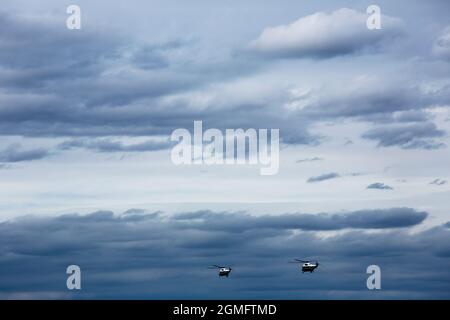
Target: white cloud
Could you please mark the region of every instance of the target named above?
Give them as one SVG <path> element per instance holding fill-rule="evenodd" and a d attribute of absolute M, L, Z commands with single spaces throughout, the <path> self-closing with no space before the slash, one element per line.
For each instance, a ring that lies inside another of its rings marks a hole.
<path fill-rule="evenodd" d="M 343 8 L 330 13 L 318 12 L 308 16 L 303 17 L 287 25 L 266 28 L 257 39 L 250 43 L 250 49 L 266 54 L 284 57 L 301 57 L 305 56 L 316 57 L 331 57 L 340 55 L 353 53 L 367 48 L 376 47 L 381 41 L 399 34 L 402 30 L 403 24 L 400 19 L 382 15 L 381 20 L 382 30 L 369 30 L 366 25 L 368 15 L 351 9 Z"/>

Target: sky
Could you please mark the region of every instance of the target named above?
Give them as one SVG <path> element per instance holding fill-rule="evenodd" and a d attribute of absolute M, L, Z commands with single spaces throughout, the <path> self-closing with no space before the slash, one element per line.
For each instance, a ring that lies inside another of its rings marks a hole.
<path fill-rule="evenodd" d="M 210 299 L 450 299 L 449 133 L 450 127 L 450 25 L 448 1 L 253 1 L 154 1 L 132 0 L 119 4 L 108 1 L 2 0 L 0 18 L 0 299 Z M 260 165 L 175 165 L 171 158 L 171 132 L 181 128 L 193 132 L 194 121 L 202 121 L 204 129 L 278 129 L 280 140 L 279 171 L 273 175 L 260 175 Z M 65 268 L 74 263 L 82 269 L 82 291 L 67 291 Z M 374 263 L 382 269 L 382 290 L 368 290 L 366 268 Z M 320 266 L 314 274 L 301 274 L 297 265 L 286 263 L 293 258 L 320 260 Z M 81 29 L 68 30 L 66 7 L 76 4 L 81 8 Z M 366 25 L 368 6 L 377 5 L 381 11 L 381 29 L 369 30 Z M 230 279 L 220 279 L 207 267 L 212 264 L 234 266 Z"/>

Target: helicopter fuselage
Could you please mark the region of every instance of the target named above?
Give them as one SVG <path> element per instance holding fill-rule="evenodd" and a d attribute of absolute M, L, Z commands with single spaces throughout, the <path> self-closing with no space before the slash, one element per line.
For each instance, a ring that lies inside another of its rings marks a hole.
<path fill-rule="evenodd" d="M 318 266 L 318 264 L 310 263 L 304 263 L 301 268 L 302 270 L 302 272 L 312 272 L 310 273 L 314 272 L 314 271 Z"/>
<path fill-rule="evenodd" d="M 224 277 L 228 277 L 231 271 L 231 269 L 229 268 L 220 268 L 219 271 L 219 276 L 221 277 L 226 276 Z"/>

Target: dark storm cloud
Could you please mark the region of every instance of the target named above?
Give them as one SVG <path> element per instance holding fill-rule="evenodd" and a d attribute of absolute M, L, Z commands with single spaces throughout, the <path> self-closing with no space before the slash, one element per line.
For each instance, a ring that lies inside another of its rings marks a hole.
<path fill-rule="evenodd" d="M 416 86 L 412 85 L 393 83 L 389 81 L 362 81 L 361 83 L 353 84 L 341 89 L 337 92 L 317 91 L 312 94 L 317 97 L 300 112 L 305 117 L 311 121 L 335 120 L 344 118 L 368 122 L 375 126 L 363 134 L 363 138 L 376 141 L 380 147 L 396 146 L 405 149 L 435 149 L 445 147 L 445 145 L 441 140 L 448 134 L 444 130 L 438 129 L 425 109 L 432 105 L 445 106 L 450 103 L 450 87 L 442 86 L 433 91 L 427 91 Z"/>
<path fill-rule="evenodd" d="M 387 147 L 394 146 L 398 146 L 404 149 L 436 149 L 446 146 L 442 143 L 433 139 L 445 136 L 446 132 L 437 128 L 435 124 L 429 122 L 427 123 L 417 123 L 399 124 L 380 126 L 370 130 L 363 134 L 363 138 L 376 141 L 378 142 L 378 146 Z"/>
<path fill-rule="evenodd" d="M 127 78 L 125 70 L 120 77 L 111 73 L 107 76 L 101 75 L 108 70 L 108 65 L 118 63 L 126 68 L 126 61 L 122 61 L 124 39 L 117 35 L 111 36 L 101 32 L 94 33 L 87 30 L 82 32 L 72 32 L 54 22 L 43 19 L 31 19 L 1 13 L 0 20 L 3 27 L 0 33 L 0 63 L 4 69 L 0 73 L 0 85 L 10 90 L 0 93 L 0 128 L 8 129 L 8 125 L 23 124 L 17 129 L 25 135 L 27 131 L 34 132 L 46 126 L 57 133 L 60 125 L 88 125 L 90 121 L 85 121 L 91 115 L 95 117 L 96 111 L 88 107 L 97 104 L 118 104 L 128 102 L 143 96 L 145 92 L 154 93 L 167 90 L 167 81 L 162 76 L 158 84 L 143 85 L 138 82 L 150 79 L 136 75 L 133 79 Z M 176 80 L 171 86 L 177 86 Z"/>
<path fill-rule="evenodd" d="M 320 182 L 328 180 L 335 179 L 341 177 L 338 173 L 326 173 L 328 174 L 324 174 L 317 176 L 311 177 L 306 181 L 309 183 L 313 183 Z"/>
<path fill-rule="evenodd" d="M 287 222 L 294 217 L 265 217 L 249 221 L 249 215 L 222 213 L 198 212 L 179 214 L 175 218 L 157 212 L 153 213 L 135 209 L 118 216 L 106 210 L 87 215 L 72 214 L 54 217 L 40 217 L 28 216 L 0 223 L 0 267 L 1 298 L 21 297 L 100 298 L 248 298 L 342 298 L 346 297 L 373 298 L 374 293 L 366 289 L 366 267 L 371 264 L 378 264 L 382 269 L 383 290 L 376 293 L 376 297 L 393 298 L 449 298 L 450 229 L 442 226 L 419 232 L 381 230 L 375 233 L 353 230 L 324 238 L 313 232 L 298 232 Z M 383 210 L 368 210 L 364 213 L 355 212 L 351 218 L 336 215 L 337 225 L 342 220 L 359 225 L 386 225 Z M 71 264 L 80 265 L 82 272 L 82 290 L 75 294 L 66 289 L 66 267 Z M 296 266 L 286 263 L 293 258 L 307 258 L 317 256 L 321 264 L 320 269 L 312 275 L 302 275 Z M 229 264 L 235 266 L 230 279 L 219 279 L 213 270 L 205 269 L 212 264 Z M 412 226 L 424 217 L 412 209 L 396 209 L 399 220 L 410 220 Z M 224 229 L 197 224 L 196 220 L 206 218 L 211 222 L 224 220 Z M 233 223 L 247 225 L 246 229 L 238 233 L 226 224 L 232 216 Z M 416 261 L 427 261 L 428 272 L 424 274 L 422 264 Z M 394 214 L 389 212 L 387 220 Z M 317 223 L 323 223 L 319 216 Z M 325 218 L 330 224 L 332 219 Z"/>
<path fill-rule="evenodd" d="M 405 149 L 434 149 L 446 146 L 441 140 L 447 135 L 446 131 L 437 128 L 432 121 L 432 117 L 426 109 L 432 106 L 447 106 L 450 102 L 450 87 L 446 85 L 440 86 L 433 90 L 427 90 L 416 84 L 400 82 L 394 82 L 384 79 L 372 80 L 353 82 L 337 91 L 330 88 L 313 89 L 310 94 L 312 98 L 303 109 L 299 111 L 299 115 L 309 124 L 318 121 L 334 121 L 338 119 L 349 119 L 367 122 L 375 127 L 362 134 L 363 138 L 377 141 L 379 146 L 384 147 L 395 146 Z"/>
<path fill-rule="evenodd" d="M 157 135 L 170 133 L 176 127 L 191 125 L 194 119 L 203 118 L 215 120 L 223 119 L 223 112 L 208 111 L 204 114 L 194 108 L 190 110 L 184 106 L 182 101 L 167 105 L 160 100 L 168 95 L 181 92 L 248 71 L 251 67 L 241 68 L 242 61 L 208 63 L 199 64 L 189 60 L 193 54 L 191 43 L 179 41 L 165 42 L 152 45 L 141 45 L 122 35 L 84 30 L 80 32 L 69 31 L 57 22 L 49 21 L 41 17 L 33 19 L 2 13 L 0 19 L 2 26 L 0 34 L 0 86 L 4 89 L 0 93 L 0 134 L 59 136 Z M 175 62 L 171 55 L 179 57 Z"/>
<path fill-rule="evenodd" d="M 347 213 L 337 214 L 322 213 L 320 214 L 285 214 L 274 216 L 253 216 L 242 213 L 218 213 L 207 211 L 202 211 L 177 215 L 175 219 L 183 222 L 183 227 L 190 228 L 197 228 L 207 230 L 219 230 L 231 232 L 243 232 L 247 230 L 258 229 L 285 229 L 289 230 L 296 229 L 308 231 L 340 230 L 350 228 L 373 229 L 398 228 L 414 226 L 421 223 L 427 216 L 427 212 L 419 212 L 409 208 L 393 208 L 382 210 L 364 210 Z"/>
<path fill-rule="evenodd" d="M 234 99 L 225 91 L 212 98 L 208 94 L 218 85 L 238 80 L 267 67 L 267 60 L 232 53 L 221 59 L 196 58 L 200 53 L 208 55 L 207 50 L 196 43 L 184 40 L 164 41 L 152 44 L 142 43 L 128 35 L 86 30 L 79 32 L 70 31 L 60 25 L 60 21 L 51 21 L 44 18 L 35 19 L 2 13 L 0 19 L 3 28 L 0 35 L 0 134 L 28 136 L 84 136 L 89 137 L 169 135 L 175 128 L 191 128 L 194 120 L 202 120 L 209 128 L 279 128 L 282 142 L 288 144 L 319 144 L 322 136 L 308 132 L 312 123 L 339 118 L 352 118 L 377 122 L 390 117 L 392 121 L 419 121 L 424 115 L 414 111 L 433 105 L 444 105 L 450 101 L 449 87 L 444 87 L 428 93 L 412 84 L 378 82 L 337 90 L 318 90 L 312 93 L 313 100 L 302 110 L 289 110 L 282 107 L 291 101 L 285 89 L 275 88 L 270 95 L 262 92 L 248 99 L 248 92 L 240 95 L 233 90 Z M 329 15 L 319 14 L 320 24 L 337 23 L 337 28 L 331 28 L 335 37 L 321 31 L 318 38 L 324 56 L 340 52 L 340 46 L 347 53 L 381 44 L 396 33 L 397 27 L 390 29 L 390 23 L 381 31 L 368 32 L 364 17 L 363 31 L 351 28 L 355 18 L 360 25 L 365 14 L 342 10 Z M 416 139 L 407 148 L 430 148 L 441 146 L 439 142 Z M 301 23 L 311 22 L 311 16 Z M 405 113 L 393 117 L 394 112 Z M 359 39 L 365 45 L 358 47 Z M 351 23 L 342 18 L 348 16 Z M 312 33 L 318 36 L 314 27 Z"/>
<path fill-rule="evenodd" d="M 276 102 L 270 98 L 256 101 L 241 101 L 237 98 L 232 102 L 214 99 L 210 105 L 199 108 L 196 101 L 189 98 L 188 91 L 198 95 L 204 87 L 229 79 L 236 79 L 257 69 L 254 62 L 236 56 L 213 62 L 195 58 L 199 49 L 190 41 L 168 41 L 150 45 L 137 43 L 130 37 L 99 31 L 95 33 L 84 30 L 77 32 L 70 31 L 55 22 L 43 18 L 33 19 L 2 13 L 0 17 L 3 27 L 0 33 L 0 85 L 4 90 L 0 91 L 0 134 L 28 136 L 85 136 L 92 137 L 169 135 L 175 128 L 191 128 L 194 120 L 203 120 L 206 126 L 222 129 L 229 128 L 283 128 L 282 140 L 287 143 L 302 144 L 316 143 L 317 138 L 310 134 L 298 115 L 291 115 L 292 123 L 285 123 L 285 116 L 281 113 L 274 113 L 273 106 Z M 111 148 L 122 148 L 116 145 Z"/>
<path fill-rule="evenodd" d="M 371 189 L 386 190 L 392 190 L 394 189 L 390 186 L 383 183 L 377 182 L 378 183 L 373 183 L 367 186 L 367 189 Z"/>
<path fill-rule="evenodd" d="M 58 81 L 75 81 L 79 78 L 86 78 L 102 70 L 100 61 L 114 53 L 119 43 L 118 39 L 104 35 L 100 37 L 94 33 L 87 31 L 81 33 L 71 32 L 65 28 L 57 27 L 56 21 L 48 21 L 44 18 L 40 17 L 33 18 L 14 16 L 4 12 L 0 12 L 0 23 L 2 27 L 0 34 L 0 65 L 4 68 L 0 73 L 0 84 L 4 87 L 14 90 L 28 90 L 34 88 L 44 89 Z"/>
<path fill-rule="evenodd" d="M 82 148 L 92 150 L 99 152 L 137 152 L 156 151 L 170 148 L 174 144 L 169 141 L 158 141 L 150 140 L 138 143 L 129 144 L 125 144 L 121 142 L 108 139 L 97 139 L 95 140 L 79 139 L 62 142 L 58 147 L 58 148 L 62 150 L 67 150 L 75 148 Z"/>
<path fill-rule="evenodd" d="M 51 154 L 45 149 L 41 148 L 37 148 L 33 149 L 23 150 L 20 144 L 13 144 L 0 151 L 0 162 L 19 162 L 37 160 L 45 158 Z"/>
<path fill-rule="evenodd" d="M 367 120 L 375 122 L 380 118 L 384 124 L 388 120 L 391 122 L 406 122 L 411 121 L 415 118 L 421 122 L 426 115 L 418 112 L 432 105 L 447 105 L 450 101 L 450 89 L 447 85 L 438 88 L 432 92 L 424 90 L 416 85 L 404 83 L 398 83 L 383 79 L 379 79 L 378 81 L 372 80 L 351 83 L 346 87 L 342 88 L 337 92 L 329 92 L 325 89 L 318 90 L 313 92 L 314 96 L 317 96 L 317 100 L 310 104 L 303 110 L 303 114 L 313 118 L 329 119 L 343 117 Z"/>

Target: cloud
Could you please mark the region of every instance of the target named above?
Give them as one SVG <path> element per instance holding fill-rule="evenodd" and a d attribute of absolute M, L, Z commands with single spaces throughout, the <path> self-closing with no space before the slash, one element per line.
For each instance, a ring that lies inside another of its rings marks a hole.
<path fill-rule="evenodd" d="M 345 146 L 352 145 L 355 143 L 350 139 L 346 138 L 346 140 L 343 145 Z"/>
<path fill-rule="evenodd" d="M 448 88 L 426 93 L 415 85 L 396 81 L 387 82 L 377 79 L 369 83 L 359 80 L 339 90 L 320 87 L 310 92 L 302 110 L 279 108 L 293 102 L 286 85 L 275 85 L 270 81 L 261 81 L 255 77 L 249 77 L 266 65 L 265 59 L 250 59 L 244 55 L 228 55 L 218 62 L 210 63 L 208 59 L 196 59 L 200 44 L 182 39 L 148 44 L 129 36 L 101 31 L 76 33 L 55 26 L 60 22 L 47 18 L 26 18 L 8 13 L 1 13 L 0 20 L 5 27 L 0 35 L 0 81 L 0 126 L 0 135 L 107 138 L 114 136 L 167 136 L 176 128 L 191 128 L 194 120 L 203 119 L 205 126 L 221 129 L 230 128 L 281 128 L 282 143 L 315 145 L 321 141 L 321 136 L 310 132 L 311 125 L 319 121 L 353 117 L 363 120 L 384 114 L 425 108 L 431 104 L 444 104 L 449 101 Z M 347 15 L 351 17 L 367 16 L 344 8 L 331 14 L 319 13 L 316 17 L 326 25 L 336 19 L 345 27 L 349 26 L 340 19 Z M 370 31 L 369 35 L 390 33 L 386 29 Z M 230 119 L 229 113 L 236 115 Z M 122 149 L 116 145 L 111 148 Z"/>
<path fill-rule="evenodd" d="M 14 135 L 25 136 L 107 138 L 114 136 L 145 137 L 167 136 L 177 128 L 192 128 L 194 120 L 202 119 L 206 126 L 219 129 L 234 128 L 283 128 L 282 140 L 287 143 L 298 144 L 311 144 L 317 142 L 317 138 L 309 133 L 307 124 L 293 113 L 286 124 L 286 114 L 275 110 L 285 94 L 266 84 L 268 91 L 247 82 L 245 77 L 257 70 L 253 62 L 244 57 L 227 55 L 219 61 L 196 58 L 200 49 L 197 43 L 184 40 L 166 41 L 150 44 L 120 34 L 84 31 L 80 33 L 71 32 L 56 25 L 59 21 L 40 17 L 33 19 L 2 12 L 0 19 L 4 26 L 0 36 L 0 60 L 0 124 L 0 135 Z M 120 149 L 127 147 L 116 142 L 94 141 L 84 146 L 95 148 L 94 144 L 110 144 L 105 148 Z M 144 149 L 154 146 L 135 146 Z"/>
<path fill-rule="evenodd" d="M 367 189 L 371 189 L 386 190 L 393 190 L 393 188 L 386 184 L 377 182 L 378 183 L 373 183 L 367 186 Z"/>
<path fill-rule="evenodd" d="M 198 110 L 186 108 L 182 103 L 175 101 L 169 106 L 163 100 L 169 96 L 247 72 L 251 68 L 242 66 L 238 59 L 208 64 L 205 60 L 201 65 L 192 59 L 193 44 L 186 41 L 165 41 L 153 44 L 143 44 L 133 37 L 115 33 L 96 31 L 71 32 L 60 26 L 60 20 L 41 16 L 32 18 L 0 12 L 0 23 L 3 27 L 0 33 L 0 87 L 0 135 L 42 136 L 112 136 L 127 135 L 131 136 L 168 135 L 174 128 L 190 125 L 199 115 Z M 215 117 L 215 112 L 209 112 L 209 117 Z M 223 118 L 222 112 L 216 118 Z"/>
<path fill-rule="evenodd" d="M 11 88 L 20 87 L 24 89 L 39 88 L 43 89 L 48 85 L 53 84 L 58 81 L 67 81 L 70 73 L 73 81 L 99 72 L 103 66 L 100 60 L 113 56 L 121 40 L 119 36 L 111 37 L 104 33 L 99 37 L 97 33 L 86 30 L 80 33 L 69 32 L 66 28 L 54 27 L 61 21 L 47 17 L 37 17 L 13 15 L 2 11 L 0 15 L 0 23 L 3 27 L 0 37 L 0 65 L 4 68 L 0 74 L 0 85 Z M 112 48 L 108 53 L 107 47 Z"/>
<path fill-rule="evenodd" d="M 432 51 L 437 57 L 442 59 L 445 60 L 450 61 L 450 26 L 447 26 L 442 32 L 440 36 L 436 39 L 433 45 Z"/>
<path fill-rule="evenodd" d="M 419 212 L 409 208 L 392 208 L 383 210 L 361 210 L 348 213 L 336 214 L 323 213 L 319 214 L 283 214 L 275 216 L 252 216 L 242 213 L 219 213 L 208 211 L 201 211 L 176 215 L 175 220 L 183 222 L 183 227 L 205 230 L 218 230 L 232 232 L 242 232 L 255 229 L 305 230 L 306 231 L 318 231 L 341 230 L 350 228 L 373 229 L 400 228 L 413 226 L 421 223 L 429 215 L 425 212 Z"/>
<path fill-rule="evenodd" d="M 5 149 L 0 151 L 0 162 L 19 162 L 37 160 L 45 158 L 49 156 L 50 154 L 48 151 L 42 148 L 38 148 L 26 150 L 21 150 L 21 144 L 12 144 Z"/>
<path fill-rule="evenodd" d="M 323 158 L 317 157 L 313 157 L 311 158 L 306 158 L 297 160 L 296 163 L 312 162 L 321 161 L 323 160 Z"/>
<path fill-rule="evenodd" d="M 328 174 L 324 174 L 317 176 L 310 177 L 307 181 L 308 183 L 312 183 L 321 182 L 327 180 L 338 178 L 341 176 L 337 173 L 326 173 Z"/>
<path fill-rule="evenodd" d="M 430 185 L 434 185 L 441 186 L 447 184 L 448 181 L 447 180 L 443 180 L 438 178 L 439 179 L 436 179 L 431 182 L 430 181 Z"/>
<path fill-rule="evenodd" d="M 447 85 L 437 86 L 435 89 L 431 90 L 417 83 L 400 82 L 375 77 L 375 78 L 356 79 L 350 82 L 344 87 L 334 88 L 327 86 L 311 90 L 310 95 L 313 97 L 301 112 L 305 116 L 315 119 L 322 119 L 351 118 L 378 123 L 395 123 L 422 122 L 429 117 L 423 110 L 433 105 L 446 106 L 450 101 L 449 88 Z"/>
<path fill-rule="evenodd" d="M 139 152 L 156 151 L 170 148 L 174 144 L 167 140 L 162 141 L 150 140 L 138 143 L 129 144 L 125 144 L 119 141 L 115 141 L 108 139 L 88 139 L 76 139 L 74 140 L 65 141 L 59 144 L 58 148 L 62 150 L 67 150 L 75 148 L 82 148 L 92 150 L 99 152 Z"/>
<path fill-rule="evenodd" d="M 402 111 L 394 112 L 391 116 L 391 121 L 396 122 L 424 122 L 428 121 L 430 117 L 428 113 L 422 110 L 405 110 L 407 111 Z"/>
<path fill-rule="evenodd" d="M 117 215 L 107 211 L 83 215 L 74 214 L 51 217 L 28 216 L 0 223 L 0 281 L 2 285 L 1 298 L 22 297 L 41 297 L 121 299 L 223 299 L 230 298 L 263 299 L 278 298 L 291 299 L 374 298 L 366 288 L 366 267 L 371 264 L 381 265 L 385 285 L 376 297 L 389 299 L 426 298 L 449 298 L 448 283 L 450 272 L 447 266 L 450 258 L 450 228 L 443 226 L 412 233 L 408 229 L 384 230 L 373 232 L 354 230 L 323 237 L 316 233 L 294 231 L 288 221 L 295 216 L 276 216 L 250 217 L 246 214 L 201 212 L 183 213 L 173 216 L 133 209 L 125 215 Z M 309 217 L 313 224 L 353 224 L 358 227 L 396 225 L 415 225 L 427 214 L 406 208 L 383 210 L 366 210 L 352 213 Z M 312 277 L 302 275 L 296 267 L 286 263 L 290 258 L 317 256 L 322 265 Z M 81 266 L 83 290 L 79 293 L 67 292 L 65 268 L 72 263 Z M 229 264 L 234 266 L 233 275 L 225 281 L 205 267 L 212 264 Z M 429 265 L 426 275 L 416 261 L 427 261 Z M 235 231 L 242 225 L 246 226 L 239 234 Z M 219 227 L 224 218 L 224 228 Z M 179 288 L 188 286 L 188 291 Z"/>
<path fill-rule="evenodd" d="M 427 122 L 425 123 L 411 123 L 401 124 L 399 123 L 376 127 L 376 128 L 370 130 L 363 134 L 363 138 L 377 141 L 379 147 L 385 147 L 398 146 L 404 149 L 436 149 L 444 147 L 444 143 L 436 141 L 432 138 L 439 138 L 445 136 L 446 132 L 437 128 L 434 123 Z"/>
<path fill-rule="evenodd" d="M 369 30 L 366 25 L 368 15 L 351 9 L 343 8 L 330 13 L 319 12 L 301 18 L 287 25 L 266 28 L 257 39 L 251 42 L 249 46 L 253 50 L 268 56 L 287 58 L 301 58 L 305 57 L 320 58 L 329 58 L 342 55 L 346 55 L 379 48 L 384 41 L 395 37 L 402 33 L 403 24 L 400 19 L 382 15 L 382 30 Z"/>

